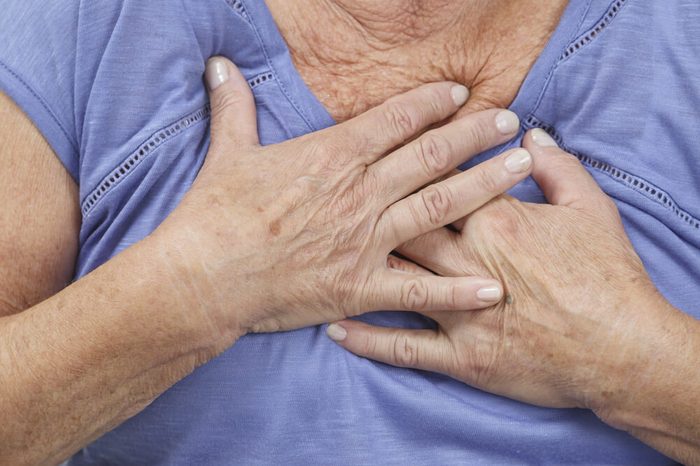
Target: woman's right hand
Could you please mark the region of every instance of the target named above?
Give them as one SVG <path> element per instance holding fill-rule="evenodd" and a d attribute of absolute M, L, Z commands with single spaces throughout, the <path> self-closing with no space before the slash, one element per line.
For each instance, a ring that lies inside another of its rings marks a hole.
<path fill-rule="evenodd" d="M 511 151 L 458 175 L 434 184 L 429 184 L 474 155 L 513 138 L 520 124 L 512 111 L 486 110 L 416 136 L 430 126 L 449 118 L 466 101 L 468 93 L 465 87 L 446 82 L 426 85 L 395 98 L 343 124 L 276 145 L 261 147 L 258 141 L 254 100 L 245 79 L 230 61 L 219 57 L 209 60 L 206 75 L 212 108 L 211 145 L 204 165 L 189 193 L 153 236 L 174 268 L 182 297 L 219 327 L 237 334 L 286 330 L 340 319 L 373 310 L 387 309 L 417 311 L 477 309 L 493 305 L 503 297 L 500 284 L 492 278 L 422 276 L 387 268 L 387 256 L 400 244 L 465 216 L 529 176 L 532 158 L 522 149 Z"/>

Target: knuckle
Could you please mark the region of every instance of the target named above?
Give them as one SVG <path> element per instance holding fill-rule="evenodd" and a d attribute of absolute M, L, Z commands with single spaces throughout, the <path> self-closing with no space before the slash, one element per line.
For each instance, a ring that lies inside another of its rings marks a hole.
<path fill-rule="evenodd" d="M 387 258 L 387 267 L 394 270 L 405 272 L 412 272 L 407 262 L 396 257 L 397 256 L 389 255 Z"/>
<path fill-rule="evenodd" d="M 385 185 L 375 171 L 363 170 L 361 177 L 358 179 L 357 190 L 362 199 L 363 204 L 376 197 L 376 193 L 381 192 Z"/>
<path fill-rule="evenodd" d="M 387 104 L 384 112 L 386 123 L 393 132 L 398 135 L 410 135 L 414 134 L 418 131 L 419 127 L 420 116 L 417 111 L 411 109 L 408 105 L 398 102 L 391 102 Z"/>
<path fill-rule="evenodd" d="M 451 96 L 447 97 L 449 94 L 434 86 L 429 85 L 424 89 L 425 101 L 432 115 L 438 118 L 448 113 L 450 105 L 447 104 L 448 100 L 452 102 Z"/>
<path fill-rule="evenodd" d="M 418 140 L 417 147 L 417 154 L 419 161 L 427 176 L 432 179 L 450 168 L 449 164 L 451 149 L 449 141 L 445 137 L 434 132 L 426 134 Z"/>
<path fill-rule="evenodd" d="M 440 119 L 449 113 L 448 109 L 444 102 L 444 98 L 437 92 L 433 92 L 434 96 L 430 99 L 429 108 L 431 114 L 436 120 Z"/>
<path fill-rule="evenodd" d="M 429 291 L 424 281 L 417 279 L 412 279 L 405 282 L 401 291 L 401 302 L 404 309 L 418 311 L 425 310 L 428 306 L 429 302 Z"/>
<path fill-rule="evenodd" d="M 453 208 L 454 202 L 453 196 L 450 190 L 445 185 L 433 185 L 421 191 L 420 196 L 424 213 L 431 225 L 437 227 L 443 226 L 445 220 Z"/>
<path fill-rule="evenodd" d="M 506 196 L 502 195 L 497 197 L 470 215 L 470 221 L 466 223 L 469 229 L 469 234 L 482 240 L 488 238 L 492 240 L 496 240 L 501 239 L 514 229 L 516 221 L 514 210 Z"/>
<path fill-rule="evenodd" d="M 377 341 L 376 337 L 372 334 L 368 334 L 362 339 L 362 343 L 360 345 L 360 353 L 364 355 L 369 355 L 369 356 L 378 354 Z"/>
<path fill-rule="evenodd" d="M 364 193 L 364 189 L 360 186 L 347 189 L 347 191 L 338 196 L 335 200 L 331 202 L 331 211 L 336 219 L 340 218 L 342 219 L 355 217 L 363 210 L 362 207 L 367 204 L 367 198 Z"/>
<path fill-rule="evenodd" d="M 210 103 L 213 114 L 221 115 L 234 110 L 241 105 L 244 100 L 244 95 L 239 91 L 229 91 L 216 94 L 211 97 Z"/>
<path fill-rule="evenodd" d="M 492 145 L 493 123 L 489 122 L 483 118 L 477 118 L 466 127 L 466 140 L 469 141 L 469 146 L 472 153 L 481 152 Z"/>
<path fill-rule="evenodd" d="M 321 131 L 325 135 L 331 139 L 337 139 L 344 142 L 345 152 L 352 152 L 356 155 L 360 155 L 372 149 L 373 145 L 378 142 L 371 134 L 368 130 L 369 123 L 363 118 L 359 119 L 352 119 Z"/>
<path fill-rule="evenodd" d="M 282 321 L 278 318 L 273 316 L 264 319 L 258 322 L 251 326 L 250 331 L 252 333 L 273 333 L 281 331 L 284 327 Z"/>
<path fill-rule="evenodd" d="M 347 152 L 347 144 L 345 138 L 340 135 L 336 138 L 324 138 L 323 140 L 309 144 L 307 157 L 323 172 L 334 172 L 342 171 L 347 165 L 349 160 Z"/>
<path fill-rule="evenodd" d="M 445 298 L 445 306 L 449 309 L 453 309 L 457 310 L 459 301 L 458 296 L 458 291 L 456 286 L 452 286 L 449 291 Z"/>
<path fill-rule="evenodd" d="M 491 195 L 495 195 L 501 193 L 502 189 L 502 182 L 501 178 L 493 169 L 496 165 L 488 163 L 484 163 L 476 168 L 476 186 L 484 192 Z"/>
<path fill-rule="evenodd" d="M 397 366 L 409 367 L 416 366 L 418 359 L 418 346 L 406 335 L 397 334 L 393 339 L 392 352 L 393 359 Z"/>

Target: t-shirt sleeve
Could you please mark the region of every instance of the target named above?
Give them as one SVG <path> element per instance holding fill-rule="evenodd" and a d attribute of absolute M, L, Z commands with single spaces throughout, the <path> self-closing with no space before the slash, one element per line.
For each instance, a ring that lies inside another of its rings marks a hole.
<path fill-rule="evenodd" d="M 0 90 L 9 96 L 29 117 L 51 146 L 73 178 L 78 182 L 78 163 L 79 155 L 74 103 L 76 64 L 76 46 L 79 15 L 79 1 L 63 1 L 49 2 L 33 0 L 5 0 L 0 6 Z"/>

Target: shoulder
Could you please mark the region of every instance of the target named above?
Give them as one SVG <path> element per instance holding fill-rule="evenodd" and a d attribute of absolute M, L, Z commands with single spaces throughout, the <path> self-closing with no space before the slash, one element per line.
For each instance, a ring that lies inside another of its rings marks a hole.
<path fill-rule="evenodd" d="M 3 33 L 3 39 L 0 43 L 0 90 L 9 95 L 31 118 L 69 170 L 76 176 L 77 143 L 73 115 L 72 90 L 74 86 L 78 8 L 78 1 L 54 2 L 40 2 L 36 0 L 10 0 L 2 3 L 3 12 L 0 16 L 0 29 Z"/>

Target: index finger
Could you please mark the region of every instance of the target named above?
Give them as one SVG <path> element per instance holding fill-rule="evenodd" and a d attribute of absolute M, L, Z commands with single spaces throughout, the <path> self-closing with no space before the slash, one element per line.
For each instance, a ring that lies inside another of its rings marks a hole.
<path fill-rule="evenodd" d="M 389 99 L 384 103 L 340 125 L 339 129 L 346 131 L 349 138 L 358 142 L 360 150 L 369 152 L 370 163 L 380 158 L 389 150 L 408 141 L 430 126 L 447 118 L 456 112 L 468 99 L 469 93 L 466 87 L 452 82 L 442 82 L 423 85 L 415 89 Z"/>

